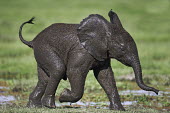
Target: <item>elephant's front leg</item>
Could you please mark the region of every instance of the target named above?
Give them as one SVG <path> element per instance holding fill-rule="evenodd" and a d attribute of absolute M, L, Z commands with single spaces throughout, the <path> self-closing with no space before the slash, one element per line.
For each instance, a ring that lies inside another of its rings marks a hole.
<path fill-rule="evenodd" d="M 67 76 L 69 80 L 71 87 L 71 92 L 69 89 L 65 89 L 61 94 L 59 98 L 59 101 L 62 102 L 76 102 L 82 98 L 84 91 L 85 80 L 90 67 L 92 63 L 93 59 L 91 56 L 92 55 L 87 54 L 87 52 L 82 50 L 79 52 L 73 52 L 73 54 L 70 54 L 70 58 L 69 58 L 70 60 L 68 61 L 67 72 Z"/>
<path fill-rule="evenodd" d="M 94 69 L 93 72 L 94 70 L 94 74 L 99 83 L 102 87 L 106 93 L 109 99 L 110 103 L 110 109 L 121 110 L 125 110 L 121 103 L 120 99 L 116 85 L 116 83 L 114 77 L 113 72 L 110 65 L 110 62 L 107 62 L 103 67 L 99 67 Z"/>
<path fill-rule="evenodd" d="M 68 77 L 71 87 L 71 92 L 69 89 L 65 89 L 60 95 L 59 100 L 61 102 L 71 102 L 73 103 L 78 101 L 82 98 L 84 91 L 85 80 L 87 75 L 87 71 L 86 73 L 81 72 L 81 70 L 77 69 L 72 69 L 72 73 L 71 71 L 69 75 L 68 76 Z"/>

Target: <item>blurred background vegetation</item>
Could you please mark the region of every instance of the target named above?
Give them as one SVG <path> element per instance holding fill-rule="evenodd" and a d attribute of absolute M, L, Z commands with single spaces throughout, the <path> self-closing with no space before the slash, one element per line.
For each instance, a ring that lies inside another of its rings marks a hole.
<path fill-rule="evenodd" d="M 27 25 L 24 27 L 23 34 L 26 40 L 31 40 L 41 31 L 45 28 L 54 23 L 79 23 L 82 19 L 86 17 L 90 14 L 100 14 L 109 20 L 107 13 L 112 9 L 117 13 L 125 29 L 131 34 L 135 41 L 137 45 L 142 66 L 143 70 L 143 76 L 144 80 L 148 85 L 153 86 L 164 91 L 169 91 L 170 81 L 170 54 L 169 50 L 170 46 L 170 0 L 102 0 L 34 0 L 0 0 L 0 67 L 0 80 L 6 82 L 12 88 L 21 88 L 27 96 L 36 84 L 37 80 L 36 63 L 34 58 L 33 51 L 25 45 L 19 40 L 18 33 L 20 25 L 34 16 L 36 17 L 35 25 Z M 136 84 L 130 85 L 132 82 L 123 81 L 119 76 L 133 76 L 133 70 L 116 61 L 117 60 L 112 60 L 112 65 L 115 76 L 117 83 L 119 89 L 139 89 Z M 85 94 L 84 99 L 87 100 L 86 95 L 87 92 L 92 92 L 96 94 L 101 91 L 101 88 L 93 76 L 91 71 L 87 77 Z M 69 86 L 68 81 L 62 81 L 59 87 L 59 92 L 64 88 Z M 105 96 L 103 100 L 107 100 Z M 1 81 L 1 85 L 3 85 Z"/>

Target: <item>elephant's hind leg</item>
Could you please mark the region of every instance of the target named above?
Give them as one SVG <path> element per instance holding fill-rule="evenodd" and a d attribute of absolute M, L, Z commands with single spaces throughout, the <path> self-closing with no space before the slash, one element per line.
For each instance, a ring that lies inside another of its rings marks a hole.
<path fill-rule="evenodd" d="M 43 97 L 42 98 L 42 105 L 46 107 L 53 108 L 57 107 L 55 105 L 55 93 L 57 88 L 60 81 L 63 77 L 65 73 L 65 66 L 63 62 L 57 54 L 51 50 L 49 49 L 51 48 L 44 48 L 43 50 L 43 48 L 40 50 L 38 50 L 33 53 L 35 53 L 35 57 L 37 62 L 43 69 L 47 74 L 49 77 L 47 86 Z"/>
<path fill-rule="evenodd" d="M 42 102 L 43 106 L 51 108 L 55 108 L 56 107 L 55 104 L 55 95 L 58 85 L 60 81 L 63 77 L 63 76 L 65 69 L 63 65 L 64 64 L 59 63 L 59 60 L 58 62 L 55 66 L 55 64 L 52 64 L 52 66 L 50 66 L 49 70 L 48 68 L 50 76 L 49 79 L 44 95 L 42 99 Z"/>
<path fill-rule="evenodd" d="M 27 107 L 42 107 L 41 99 L 44 93 L 48 82 L 48 78 L 49 78 L 43 70 L 39 67 L 37 67 L 38 73 L 38 81 L 37 85 L 33 91 L 30 95 L 29 98 L 29 102 L 27 103 Z"/>

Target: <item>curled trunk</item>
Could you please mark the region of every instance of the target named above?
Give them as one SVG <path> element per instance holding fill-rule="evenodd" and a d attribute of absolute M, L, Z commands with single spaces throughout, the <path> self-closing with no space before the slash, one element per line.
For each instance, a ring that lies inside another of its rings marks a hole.
<path fill-rule="evenodd" d="M 160 91 L 152 87 L 150 87 L 144 84 L 143 80 L 142 79 L 142 71 L 139 59 L 138 60 L 138 56 L 137 59 L 136 57 L 132 65 L 135 75 L 135 78 L 138 85 L 141 89 L 148 91 L 152 91 L 156 93 L 157 95 L 158 93 Z"/>

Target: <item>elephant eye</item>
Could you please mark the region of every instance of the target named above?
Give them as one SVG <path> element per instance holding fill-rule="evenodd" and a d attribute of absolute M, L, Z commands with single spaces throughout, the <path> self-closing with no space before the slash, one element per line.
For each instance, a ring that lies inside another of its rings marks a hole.
<path fill-rule="evenodd" d="M 126 54 L 126 50 L 125 49 L 121 49 L 122 54 Z"/>

